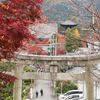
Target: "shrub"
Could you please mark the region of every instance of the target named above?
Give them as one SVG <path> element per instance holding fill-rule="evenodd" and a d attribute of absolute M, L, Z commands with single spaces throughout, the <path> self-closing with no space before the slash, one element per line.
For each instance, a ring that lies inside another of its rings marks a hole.
<path fill-rule="evenodd" d="M 71 84 L 68 84 L 62 88 L 62 92 L 64 93 L 70 90 L 74 90 L 78 89 L 77 85 L 73 83 L 69 83 Z"/>
<path fill-rule="evenodd" d="M 31 72 L 31 68 L 29 66 L 25 65 L 24 68 L 25 71 L 27 72 Z M 33 72 L 35 72 L 33 68 L 32 71 Z"/>
<path fill-rule="evenodd" d="M 56 80 L 56 87 L 58 87 L 58 86 L 61 81 L 62 80 Z"/>
<path fill-rule="evenodd" d="M 64 93 L 70 90 L 77 90 L 78 88 L 78 86 L 74 83 L 73 83 L 69 80 L 66 81 L 66 80 L 61 81 L 59 80 L 56 81 L 56 87 L 57 85 L 55 92 L 57 93 L 61 93 L 61 83 L 63 83 L 62 86 L 62 93 Z"/>
<path fill-rule="evenodd" d="M 55 93 L 56 92 L 57 93 L 61 93 L 61 88 L 60 87 L 56 87 Z"/>

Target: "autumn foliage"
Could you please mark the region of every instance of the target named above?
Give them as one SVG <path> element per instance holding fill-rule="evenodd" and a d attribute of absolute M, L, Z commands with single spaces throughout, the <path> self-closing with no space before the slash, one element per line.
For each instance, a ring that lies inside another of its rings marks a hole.
<path fill-rule="evenodd" d="M 0 78 L 1 80 L 7 82 L 5 83 L 10 83 L 14 82 L 17 78 L 13 76 L 0 72 Z M 0 82 L 0 87 L 2 87 L 1 83 Z"/>
<path fill-rule="evenodd" d="M 37 20 L 41 20 L 41 14 L 43 13 L 41 7 L 41 3 L 42 5 L 43 0 L 5 0 L 7 1 L 3 1 L 0 5 L 0 60 L 5 58 L 9 60 L 9 59 L 14 57 L 14 52 L 17 51 L 18 48 L 22 48 L 23 43 L 23 39 L 24 40 L 34 39 L 35 36 L 30 34 L 29 28 L 28 30 L 29 25 L 34 24 Z M 0 79 L 3 81 L 8 82 L 6 83 L 10 82 L 10 83 L 15 81 L 16 77 L 8 75 L 9 74 L 5 74 L 1 72 L 0 73 Z"/>
<path fill-rule="evenodd" d="M 57 51 L 57 55 L 64 55 L 65 54 L 65 50 L 63 49 L 58 49 Z"/>
<path fill-rule="evenodd" d="M 31 46 L 27 49 L 30 51 L 27 51 L 31 54 L 40 55 L 47 55 L 47 52 L 46 54 L 45 50 L 42 49 L 42 47 L 35 46 Z"/>
<path fill-rule="evenodd" d="M 42 45 L 41 46 L 41 47 L 36 44 L 45 44 L 44 43 L 46 44 L 48 39 L 46 39 L 46 40 L 42 42 L 38 39 L 37 39 L 33 42 L 35 42 L 35 44 L 31 44 L 31 42 L 24 41 L 23 44 L 25 52 L 26 50 L 29 54 L 40 55 L 47 55 L 46 51 L 44 50 L 43 49 Z M 22 51 L 22 49 L 19 49 L 19 51 Z"/>
<path fill-rule="evenodd" d="M 17 49 L 17 48 L 22 47 L 22 41 L 26 39 L 33 39 L 34 37 L 34 35 L 32 36 L 28 29 L 29 25 L 31 24 L 35 24 L 36 19 L 37 20 L 41 20 L 41 16 L 42 12 L 41 7 L 40 3 L 41 4 L 43 0 L 8 0 L 4 1 L 4 2 L 0 4 L 0 59 L 4 58 L 8 59 L 13 57 L 14 53 Z"/>
<path fill-rule="evenodd" d="M 40 39 L 36 39 L 32 42 L 34 42 L 34 44 L 48 44 L 49 39 L 45 39 L 44 41 L 40 41 Z"/>

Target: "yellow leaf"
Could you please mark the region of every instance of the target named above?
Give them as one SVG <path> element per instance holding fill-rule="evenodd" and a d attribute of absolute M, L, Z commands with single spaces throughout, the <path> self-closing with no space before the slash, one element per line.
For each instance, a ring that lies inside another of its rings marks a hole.
<path fill-rule="evenodd" d="M 78 37 L 80 37 L 80 36 L 77 29 L 75 29 L 75 31 L 74 35 Z"/>
<path fill-rule="evenodd" d="M 16 16 L 18 13 L 15 13 Z"/>
<path fill-rule="evenodd" d="M 0 40 L 1 38 L 1 41 L 4 37 L 5 36 L 1 36 Z"/>
<path fill-rule="evenodd" d="M 8 4 L 6 8 L 8 11 L 9 7 Z"/>

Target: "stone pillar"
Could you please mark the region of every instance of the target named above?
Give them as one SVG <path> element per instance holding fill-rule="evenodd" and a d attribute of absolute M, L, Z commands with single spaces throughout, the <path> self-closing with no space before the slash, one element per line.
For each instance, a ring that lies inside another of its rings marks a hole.
<path fill-rule="evenodd" d="M 58 69 L 58 64 L 55 60 L 54 62 L 51 62 L 50 65 L 50 73 L 51 79 L 53 83 L 53 96 L 56 96 L 55 92 L 56 84 L 56 80 Z"/>
<path fill-rule="evenodd" d="M 13 100 L 21 100 L 21 96 L 22 86 L 22 78 L 23 66 L 20 64 L 16 64 L 15 69 L 15 76 L 19 79 L 14 82 L 13 96 Z"/>
<path fill-rule="evenodd" d="M 93 66 L 89 63 L 91 62 L 87 62 L 86 67 L 86 94 L 87 98 L 86 96 L 87 100 L 94 100 L 94 87 L 93 74 L 92 75 L 93 71 Z"/>

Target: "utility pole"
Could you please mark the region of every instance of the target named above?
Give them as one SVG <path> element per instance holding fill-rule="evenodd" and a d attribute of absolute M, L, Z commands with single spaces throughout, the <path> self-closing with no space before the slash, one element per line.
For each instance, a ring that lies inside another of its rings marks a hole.
<path fill-rule="evenodd" d="M 56 41 L 55 46 L 55 56 L 57 56 L 57 33 L 56 36 L 55 43 Z"/>
<path fill-rule="evenodd" d="M 52 37 L 54 37 L 50 39 L 50 45 L 49 43 L 50 47 L 50 56 L 54 55 L 52 56 L 57 56 L 57 45 L 61 44 L 59 43 L 57 43 L 57 32 L 55 35 L 54 33 Z M 54 53 L 55 50 L 55 55 Z"/>
<path fill-rule="evenodd" d="M 54 40 L 55 40 L 54 37 L 54 33 L 53 35 L 53 46 L 52 45 L 53 49 L 53 55 L 54 57 L 54 52 L 55 48 L 54 47 L 55 47 L 54 43 L 55 45 Z"/>
<path fill-rule="evenodd" d="M 50 39 L 50 57 L 52 54 L 52 36 Z"/>
<path fill-rule="evenodd" d="M 55 56 L 57 56 L 57 34 L 58 34 L 58 26 L 57 27 L 56 39 L 55 39 Z M 56 24 L 57 25 L 57 24 Z"/>
<path fill-rule="evenodd" d="M 61 95 L 62 93 L 62 82 L 61 84 Z"/>

